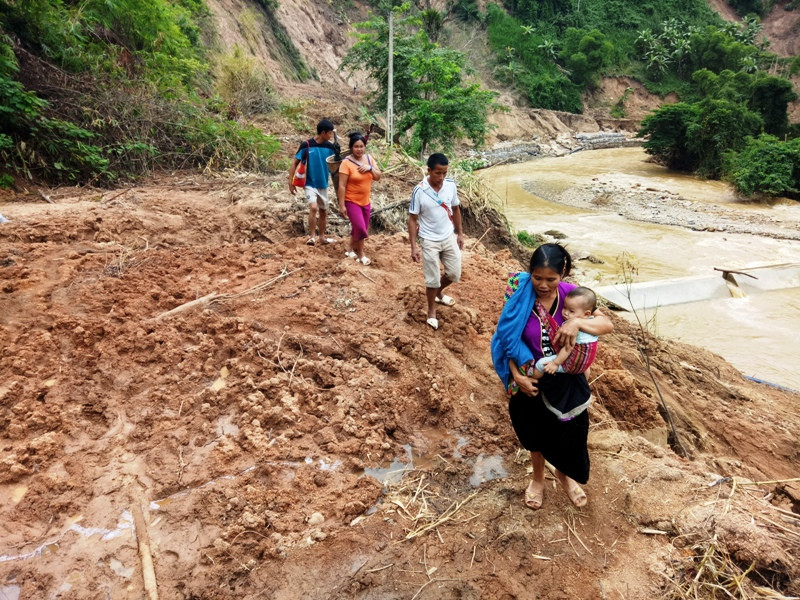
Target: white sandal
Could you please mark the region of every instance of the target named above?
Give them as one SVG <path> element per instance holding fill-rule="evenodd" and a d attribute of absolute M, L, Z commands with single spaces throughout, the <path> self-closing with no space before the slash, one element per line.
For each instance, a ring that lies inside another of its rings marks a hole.
<path fill-rule="evenodd" d="M 356 260 L 366 266 L 370 265 L 372 261 L 367 257 L 365 256 L 360 257 L 362 258 L 357 258 Z"/>
<path fill-rule="evenodd" d="M 427 324 L 435 330 L 438 330 L 438 320 L 435 318 L 428 318 L 426 321 Z"/>

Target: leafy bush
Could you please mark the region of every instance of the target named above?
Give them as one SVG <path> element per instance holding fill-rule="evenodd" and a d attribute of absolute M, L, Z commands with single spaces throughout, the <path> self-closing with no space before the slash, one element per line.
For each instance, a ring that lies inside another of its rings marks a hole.
<path fill-rule="evenodd" d="M 578 84 L 594 86 L 599 72 L 607 63 L 614 49 L 612 44 L 606 40 L 605 36 L 597 29 L 590 31 L 574 28 L 568 28 L 565 33 L 563 49 L 560 55 L 562 61 L 571 73 L 571 79 Z"/>
<path fill-rule="evenodd" d="M 764 134 L 756 138 L 749 137 L 740 153 L 730 153 L 726 158 L 726 175 L 733 183 L 739 192 L 746 196 L 757 194 L 798 196 L 800 192 L 800 138 L 785 142 L 773 136 Z"/>
<path fill-rule="evenodd" d="M 263 168 L 278 148 L 273 138 L 224 119 L 231 108 L 203 100 L 201 95 L 210 92 L 211 70 L 205 56 L 200 25 L 208 15 L 203 0 L 86 0 L 80 4 L 58 0 L 27 0 L 23 2 L 0 2 L 0 140 L 1 165 L 25 175 L 60 181 L 107 181 L 144 174 L 158 164 L 173 167 L 218 165 Z M 199 132 L 213 130 L 218 140 L 203 139 Z M 25 56 L 26 68 L 20 71 L 16 55 Z"/>
<path fill-rule="evenodd" d="M 699 109 L 695 122 L 690 125 L 687 132 L 688 146 L 698 158 L 697 170 L 701 175 L 711 178 L 718 178 L 722 171 L 723 155 L 730 150 L 737 151 L 743 147 L 747 136 L 757 135 L 763 130 L 763 121 L 760 115 L 749 110 L 745 105 L 721 99 L 706 99 L 697 104 Z"/>
<path fill-rule="evenodd" d="M 761 17 L 765 16 L 771 9 L 774 4 L 774 0 L 728 0 L 728 4 L 733 7 L 736 12 L 741 16 L 746 16 L 751 14 L 755 14 Z"/>
<path fill-rule="evenodd" d="M 526 231 L 519 231 L 517 234 L 517 240 L 524 246 L 531 248 L 536 248 L 544 240 L 537 235 L 532 235 Z"/>
<path fill-rule="evenodd" d="M 698 92 L 703 97 L 729 100 L 746 104 L 749 109 L 760 114 L 764 122 L 764 130 L 770 134 L 781 135 L 787 132 L 789 124 L 787 111 L 788 105 L 798 97 L 790 80 L 770 75 L 762 71 L 752 74 L 741 71 L 735 72 L 725 69 L 718 76 L 705 68 L 694 73 L 692 78 Z"/>
<path fill-rule="evenodd" d="M 676 103 L 663 106 L 643 119 L 641 128 L 638 134 L 639 137 L 650 136 L 643 144 L 646 152 L 658 158 L 661 163 L 672 169 L 687 171 L 694 171 L 699 163 L 699 158 L 690 146 L 689 139 L 689 130 L 697 120 L 699 115 L 699 108 L 696 104 L 682 103 Z"/>
<path fill-rule="evenodd" d="M 693 71 L 701 69 L 707 69 L 716 73 L 726 70 L 738 71 L 745 65 L 748 58 L 752 58 L 758 51 L 755 47 L 747 43 L 739 41 L 732 35 L 716 27 L 709 26 L 702 31 L 697 31 L 690 36 L 689 45 L 689 63 Z"/>
<path fill-rule="evenodd" d="M 723 156 L 731 150 L 737 151 L 743 147 L 747 136 L 757 135 L 763 129 L 763 121 L 760 115 L 749 110 L 744 104 L 725 99 L 707 98 L 697 103 L 680 103 L 664 106 L 647 116 L 638 135 L 650 137 L 643 145 L 647 153 L 654 155 L 665 165 L 674 169 L 697 172 L 709 178 L 718 178 L 723 171 Z"/>
<path fill-rule="evenodd" d="M 269 112 L 275 109 L 277 105 L 272 85 L 266 73 L 255 59 L 244 54 L 241 48 L 237 45 L 232 53 L 219 58 L 217 67 L 218 75 L 216 81 L 217 89 L 222 98 L 238 112 L 246 115 Z"/>

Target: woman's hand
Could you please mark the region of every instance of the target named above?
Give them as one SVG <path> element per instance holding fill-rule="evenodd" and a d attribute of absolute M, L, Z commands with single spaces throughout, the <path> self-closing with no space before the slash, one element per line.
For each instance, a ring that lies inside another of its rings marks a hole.
<path fill-rule="evenodd" d="M 593 314 L 593 318 L 573 318 L 566 321 L 562 324 L 557 333 L 554 341 L 562 347 L 574 345 L 579 330 L 589 334 L 597 336 L 609 334 L 614 330 L 613 322 L 597 308 Z"/>
<path fill-rule="evenodd" d="M 565 321 L 557 331 L 554 342 L 560 347 L 569 346 L 574 346 L 580 327 L 582 319 L 576 318 Z"/>
<path fill-rule="evenodd" d="M 531 396 L 538 394 L 538 388 L 535 380 L 522 374 L 516 369 L 511 369 L 512 376 L 515 382 L 519 387 L 521 392 Z"/>
<path fill-rule="evenodd" d="M 340 215 L 344 217 L 345 218 L 349 219 L 349 218 L 344 200 L 343 200 L 339 202 L 339 209 Z"/>

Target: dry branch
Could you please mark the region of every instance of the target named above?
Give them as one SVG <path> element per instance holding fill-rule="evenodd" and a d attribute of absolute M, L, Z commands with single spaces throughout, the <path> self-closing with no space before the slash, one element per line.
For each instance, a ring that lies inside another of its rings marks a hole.
<path fill-rule="evenodd" d="M 476 491 L 460 502 L 454 501 L 440 517 L 434 521 L 407 534 L 404 540 L 409 540 L 418 537 L 452 519 L 453 515 L 465 505 L 480 492 Z"/>
<path fill-rule="evenodd" d="M 139 497 L 133 503 L 132 512 L 137 540 L 140 559 L 142 566 L 144 586 L 147 600 L 158 600 L 157 584 L 150 547 L 150 541 L 146 523 L 141 506 L 143 500 Z"/>
<path fill-rule="evenodd" d="M 284 278 L 303 269 L 303 267 L 289 271 L 284 267 L 283 271 L 277 276 L 267 281 L 247 289 L 245 291 L 233 294 L 218 294 L 215 292 L 189 302 L 156 316 L 154 320 L 161 320 L 165 318 L 188 310 L 196 307 L 218 302 L 240 298 L 246 295 L 258 292 L 263 290 L 279 280 Z"/>

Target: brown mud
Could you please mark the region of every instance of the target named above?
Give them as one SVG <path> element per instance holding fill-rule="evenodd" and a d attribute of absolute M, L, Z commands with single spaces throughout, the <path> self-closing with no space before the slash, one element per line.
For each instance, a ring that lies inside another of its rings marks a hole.
<path fill-rule="evenodd" d="M 679 598 L 690 585 L 725 585 L 735 597 L 800 593 L 800 488 L 797 482 L 800 429 L 797 395 L 751 382 L 717 356 L 693 347 L 652 338 L 617 318 L 615 333 L 604 338 L 592 376 L 589 505 L 577 510 L 550 478 L 541 511 L 530 511 L 522 504 L 529 463 L 519 449 L 506 413 L 506 399 L 491 366 L 489 347 L 508 272 L 521 267 L 494 234 L 478 239 L 491 226 L 471 221 L 462 281 L 451 289 L 457 305 L 439 308 L 440 330 L 426 328 L 422 277 L 403 232 L 381 232 L 368 239 L 369 268 L 344 259 L 344 240 L 328 246 L 305 246 L 303 204 L 285 192 L 285 176 L 212 178 L 181 175 L 118 191 L 56 190 L 52 206 L 30 196 L 8 195 L 0 205 L 11 221 L 0 227 L 0 596 L 26 598 L 143 598 L 144 584 L 133 514 L 142 509 L 160 598 L 404 598 Z M 673 416 L 688 457 L 679 456 L 651 375 Z M 165 317 L 167 312 L 203 297 L 206 301 Z M 388 184 L 406 195 L 414 180 Z M 645 345 L 649 372 L 639 349 Z"/>

